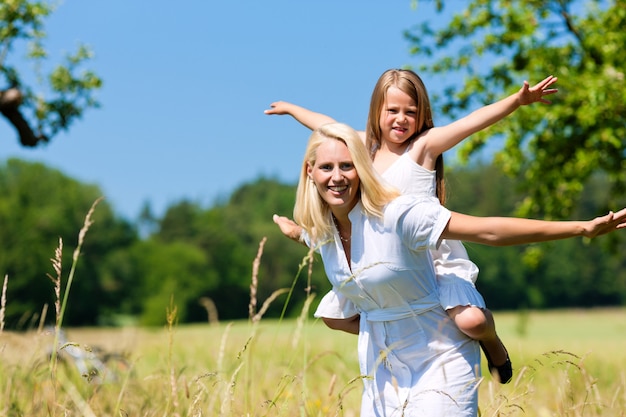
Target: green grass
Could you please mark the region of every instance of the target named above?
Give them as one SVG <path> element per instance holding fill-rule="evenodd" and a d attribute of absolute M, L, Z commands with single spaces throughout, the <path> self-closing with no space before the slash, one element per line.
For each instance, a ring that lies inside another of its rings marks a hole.
<path fill-rule="evenodd" d="M 60 364 L 53 379 L 50 374 L 46 353 L 51 338 L 40 332 L 15 333 L 3 332 L 0 338 L 0 416 L 64 416 L 68 415 L 125 416 L 336 416 L 358 416 L 361 385 L 356 357 L 356 337 L 331 330 L 316 320 L 286 320 L 282 322 L 264 319 L 254 324 L 247 321 L 230 323 L 176 326 L 154 329 L 131 328 L 117 329 L 68 329 L 68 338 L 85 350 L 98 345 L 106 350 L 126 353 L 132 367 L 120 369 L 118 380 L 101 384 L 90 382 L 72 367 Z M 480 388 L 480 407 L 483 416 L 623 416 L 626 409 L 626 309 L 603 309 L 495 314 L 498 329 L 509 350 L 516 371 L 513 383 L 505 385 L 494 384 L 490 376 L 486 376 Z"/>
<path fill-rule="evenodd" d="M 623 416 L 626 409 L 626 309 L 595 309 L 496 314 L 497 328 L 511 355 L 516 373 L 512 384 L 500 387 L 493 387 L 490 380 L 480 388 L 480 407 L 489 412 L 483 415 L 498 415 L 496 411 L 502 411 L 504 415 L 563 416 Z"/>
<path fill-rule="evenodd" d="M 194 416 L 306 416 L 358 416 L 361 390 L 355 336 L 327 329 L 320 321 L 308 319 L 311 296 L 305 302 L 300 319 L 279 321 L 260 319 L 265 308 L 282 290 L 277 291 L 256 310 L 256 272 L 264 241 L 253 264 L 250 311 L 253 320 L 229 323 L 176 326 L 176 306 L 166 308 L 167 327 L 157 328 L 67 329 L 68 342 L 51 356 L 51 349 L 59 338 L 75 265 L 85 235 L 91 223 L 91 216 L 97 200 L 85 219 L 65 289 L 61 287 L 61 240 L 52 262 L 57 275 L 53 277 L 55 296 L 55 328 L 51 333 L 40 329 L 19 333 L 4 331 L 7 280 L 5 276 L 0 304 L 0 417 L 135 416 Z M 626 308 L 612 309 L 509 313 L 496 314 L 497 328 L 510 353 L 515 371 L 513 382 L 504 386 L 496 383 L 487 374 L 479 389 L 480 416 L 569 416 L 574 417 L 625 416 L 626 406 Z M 96 348 L 124 357 L 98 370 L 89 367 L 82 371 L 66 357 L 74 351 L 100 358 L 104 357 Z"/>

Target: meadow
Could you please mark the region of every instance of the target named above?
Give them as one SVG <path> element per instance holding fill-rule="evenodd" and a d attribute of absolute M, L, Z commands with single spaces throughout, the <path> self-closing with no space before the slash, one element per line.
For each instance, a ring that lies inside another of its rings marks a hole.
<path fill-rule="evenodd" d="M 331 330 L 315 319 L 246 321 L 214 324 L 176 325 L 172 308 L 170 325 L 160 328 L 81 328 L 66 330 L 69 342 L 61 349 L 56 369 L 52 369 L 49 353 L 54 334 L 44 329 L 18 333 L 3 332 L 0 337 L 0 416 L 358 416 L 361 385 L 356 357 L 356 337 Z M 512 313 L 498 313 L 496 317 L 502 338 L 506 341 L 515 369 L 514 381 L 507 385 L 496 384 L 486 373 L 479 389 L 481 416 L 624 416 L 626 408 L 626 309 L 602 309 Z M 74 361 L 61 360 L 69 346 L 95 356 L 96 348 L 124 355 L 125 363 L 113 363 L 105 370 L 80 373 Z"/>
<path fill-rule="evenodd" d="M 316 295 L 310 293 L 298 318 L 281 320 L 262 318 L 269 302 L 280 302 L 285 290 L 278 290 L 258 308 L 256 297 L 258 263 L 262 253 L 263 241 L 253 265 L 248 321 L 216 322 L 209 312 L 207 324 L 178 324 L 175 305 L 164 306 L 165 327 L 156 328 L 127 327 L 111 328 L 63 328 L 63 318 L 78 256 L 97 201 L 86 217 L 67 279 L 61 276 L 62 240 L 51 262 L 58 275 L 51 277 L 55 292 L 54 326 L 33 325 L 31 330 L 19 332 L 5 331 L 4 317 L 8 276 L 4 280 L 0 302 L 0 417 L 137 416 L 145 417 L 160 416 L 295 416 L 312 417 L 333 416 L 358 417 L 361 387 L 356 351 L 356 336 L 327 329 L 319 320 L 311 319 L 310 308 Z M 480 416 L 626 416 L 626 308 L 589 310 L 496 312 L 498 330 L 508 349 L 514 365 L 514 379 L 509 385 L 499 385 L 488 374 L 483 360 L 483 377 L 479 389 Z"/>

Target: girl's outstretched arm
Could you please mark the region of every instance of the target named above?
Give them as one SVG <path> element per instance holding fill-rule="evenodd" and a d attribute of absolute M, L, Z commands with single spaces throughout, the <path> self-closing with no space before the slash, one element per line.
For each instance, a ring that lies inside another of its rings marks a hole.
<path fill-rule="evenodd" d="M 296 120 L 309 129 L 313 130 L 325 124 L 332 123 L 336 121 L 330 117 L 320 113 L 314 112 L 303 107 L 288 102 L 278 101 L 270 104 L 270 109 L 265 110 L 264 113 L 268 115 L 291 115 Z"/>
<path fill-rule="evenodd" d="M 284 101 L 278 101 L 270 104 L 270 109 L 265 110 L 264 113 L 268 115 L 290 115 L 297 121 L 311 130 L 313 130 L 325 124 L 337 122 L 336 120 L 324 114 L 312 111 L 303 107 Z M 359 137 L 365 142 L 365 131 L 358 131 Z"/>
<path fill-rule="evenodd" d="M 550 221 L 505 217 L 477 217 L 453 212 L 449 222 L 441 237 L 484 244 L 492 246 L 506 246 L 557 240 L 580 236 L 592 238 L 606 234 L 626 227 L 626 208 L 615 213 L 611 212 L 606 215 L 587 221 Z"/>
<path fill-rule="evenodd" d="M 423 134 L 420 140 L 425 140 L 423 144 L 425 151 L 434 159 L 446 151 L 450 149 L 471 135 L 492 125 L 512 113 L 521 106 L 539 102 L 548 104 L 552 103 L 543 97 L 556 93 L 558 89 L 550 87 L 559 79 L 553 76 L 549 76 L 531 88 L 528 82 L 524 81 L 523 85 L 519 91 L 495 103 L 483 107 L 456 121 L 445 126 L 433 128 Z"/>

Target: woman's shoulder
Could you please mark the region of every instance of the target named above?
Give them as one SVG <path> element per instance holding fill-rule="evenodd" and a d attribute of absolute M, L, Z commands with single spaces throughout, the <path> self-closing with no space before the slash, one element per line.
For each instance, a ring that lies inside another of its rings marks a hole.
<path fill-rule="evenodd" d="M 434 210 L 438 210 L 442 207 L 439 201 L 436 197 L 427 195 L 404 194 L 391 201 L 385 208 L 385 218 L 394 218 L 396 219 L 417 207 L 421 210 L 427 211 Z"/>
<path fill-rule="evenodd" d="M 422 245 L 435 245 L 436 241 L 439 237 L 443 228 L 449 219 L 449 213 L 447 209 L 441 205 L 435 197 L 408 195 L 404 195 L 399 197 L 387 205 L 384 214 L 384 226 L 385 230 L 398 236 L 406 243 L 415 248 L 418 242 Z"/>
<path fill-rule="evenodd" d="M 390 202 L 388 206 L 391 207 L 396 206 L 400 207 L 409 205 L 410 206 L 421 204 L 432 205 L 430 204 L 440 205 L 439 201 L 436 197 L 428 195 L 422 194 L 417 195 L 415 194 L 402 194 Z"/>

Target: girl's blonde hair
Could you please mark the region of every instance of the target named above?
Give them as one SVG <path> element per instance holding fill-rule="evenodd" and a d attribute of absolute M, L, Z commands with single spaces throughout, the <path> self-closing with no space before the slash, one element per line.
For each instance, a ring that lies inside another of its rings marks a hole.
<path fill-rule="evenodd" d="M 417 136 L 434 126 L 431 107 L 426 88 L 420 77 L 414 71 L 401 69 L 391 69 L 384 72 L 379 78 L 374 88 L 371 98 L 366 131 L 366 146 L 372 158 L 380 147 L 382 139 L 382 132 L 380 126 L 380 120 L 389 87 L 394 86 L 412 98 L 417 107 L 416 121 L 417 129 L 415 134 L 408 141 L 413 140 Z M 443 155 L 439 155 L 435 163 L 436 177 L 436 192 L 441 204 L 445 204 L 445 194 L 444 171 Z"/>
<path fill-rule="evenodd" d="M 308 166 L 315 166 L 318 147 L 329 140 L 336 140 L 344 143 L 348 149 L 360 181 L 359 189 L 357 195 L 367 216 L 382 217 L 384 206 L 395 198 L 400 195 L 399 191 L 385 183 L 373 167 L 371 158 L 357 132 L 349 126 L 341 123 L 330 123 L 322 126 L 314 130 L 309 139 L 302 166 L 296 194 L 296 200 L 294 208 L 294 219 L 308 234 L 312 243 L 317 244 L 332 238 L 334 225 L 329 205 L 322 199 L 315 184 L 309 177 L 307 173 Z"/>

